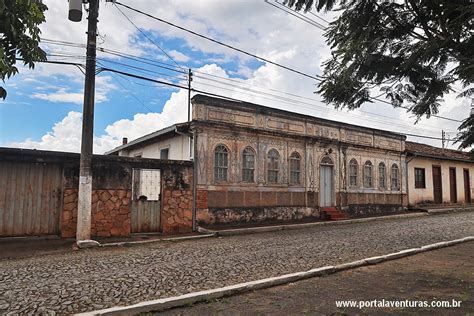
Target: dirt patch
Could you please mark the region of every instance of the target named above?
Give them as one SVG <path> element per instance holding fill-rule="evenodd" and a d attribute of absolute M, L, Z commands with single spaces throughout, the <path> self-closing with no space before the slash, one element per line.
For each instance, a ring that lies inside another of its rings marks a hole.
<path fill-rule="evenodd" d="M 376 314 L 419 315 L 464 315 L 474 313 L 474 241 L 463 244 L 376 265 L 364 267 L 327 276 L 311 279 L 263 290 L 256 291 L 242 295 L 225 298 L 184 308 L 172 309 L 159 315 L 314 315 Z M 337 308 L 335 302 L 339 300 L 368 301 L 384 300 L 393 300 L 428 301 L 461 301 L 460 308 L 434 308 L 430 307 L 398 308 Z"/>

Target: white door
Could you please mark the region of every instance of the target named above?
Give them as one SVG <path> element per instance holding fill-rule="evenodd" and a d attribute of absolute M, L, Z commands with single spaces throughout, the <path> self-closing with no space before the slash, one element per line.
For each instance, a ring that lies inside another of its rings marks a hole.
<path fill-rule="evenodd" d="M 333 171 L 332 173 L 333 167 L 331 166 L 325 165 L 321 165 L 320 168 L 320 207 L 329 207 L 333 206 L 332 189 L 333 185 L 332 184 L 333 179 L 332 177 Z"/>

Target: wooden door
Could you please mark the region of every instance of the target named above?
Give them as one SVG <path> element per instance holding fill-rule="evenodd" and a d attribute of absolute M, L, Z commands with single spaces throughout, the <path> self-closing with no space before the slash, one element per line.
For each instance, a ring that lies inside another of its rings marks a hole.
<path fill-rule="evenodd" d="M 467 203 L 471 203 L 471 191 L 469 179 L 469 169 L 465 169 L 463 170 L 464 184 L 465 202 Z"/>
<path fill-rule="evenodd" d="M 320 207 L 329 207 L 333 206 L 333 188 L 332 190 L 333 184 L 333 167 L 326 165 L 321 165 L 320 170 Z"/>
<path fill-rule="evenodd" d="M 451 167 L 449 169 L 450 190 L 450 199 L 451 203 L 457 203 L 457 192 L 456 173 L 456 169 Z"/>
<path fill-rule="evenodd" d="M 442 203 L 442 182 L 441 167 L 439 166 L 433 166 L 432 169 L 433 181 L 434 201 L 437 205 Z"/>

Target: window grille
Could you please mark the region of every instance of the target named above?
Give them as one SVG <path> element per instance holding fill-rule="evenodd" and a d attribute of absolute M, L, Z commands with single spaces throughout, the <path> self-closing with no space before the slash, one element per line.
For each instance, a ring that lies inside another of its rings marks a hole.
<path fill-rule="evenodd" d="M 385 189 L 386 187 L 386 168 L 384 163 L 380 163 L 379 166 L 379 188 L 381 189 Z"/>
<path fill-rule="evenodd" d="M 290 183 L 293 184 L 300 184 L 301 163 L 301 159 L 300 155 L 296 152 L 295 152 L 291 154 L 290 159 Z"/>
<path fill-rule="evenodd" d="M 358 164 L 356 160 L 354 159 L 353 158 L 350 162 L 349 167 L 349 185 L 352 187 L 357 187 L 358 175 Z"/>
<path fill-rule="evenodd" d="M 161 184 L 161 178 L 159 169 L 133 169 L 133 184 L 132 188 L 134 199 L 145 199 L 149 201 L 155 201 L 160 200 Z"/>
<path fill-rule="evenodd" d="M 251 183 L 254 182 L 255 159 L 255 154 L 254 150 L 250 147 L 248 147 L 244 149 L 242 159 L 243 163 L 242 164 L 242 178 L 243 182 Z"/>
<path fill-rule="evenodd" d="M 215 152 L 214 165 L 215 163 L 214 174 L 214 178 L 216 182 L 227 182 L 228 180 L 228 150 L 225 146 L 221 145 L 220 145 L 216 147 Z"/>
<path fill-rule="evenodd" d="M 269 151 L 267 158 L 267 172 L 268 174 L 267 179 L 268 183 L 278 183 L 279 165 L 279 156 L 280 158 L 278 151 L 274 149 L 273 149 Z"/>
<path fill-rule="evenodd" d="M 371 188 L 373 184 L 372 167 L 372 163 L 369 161 L 367 161 L 364 165 L 364 187 L 367 188 Z"/>
<path fill-rule="evenodd" d="M 400 190 L 400 187 L 399 182 L 400 184 L 399 177 L 399 167 L 395 164 L 393 164 L 391 170 L 391 189 L 396 191 Z"/>

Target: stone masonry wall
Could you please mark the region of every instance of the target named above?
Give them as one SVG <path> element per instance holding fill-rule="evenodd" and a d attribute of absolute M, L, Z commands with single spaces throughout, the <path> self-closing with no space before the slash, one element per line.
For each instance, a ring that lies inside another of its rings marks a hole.
<path fill-rule="evenodd" d="M 289 221 L 295 221 L 314 220 L 319 219 L 319 209 L 312 207 L 286 207 L 266 207 L 244 208 L 217 208 L 201 209 L 197 211 L 197 220 L 199 225 L 208 226 L 220 226 L 250 223 L 273 223 Z"/>
<path fill-rule="evenodd" d="M 125 237 L 130 235 L 131 205 L 131 190 L 117 189 L 119 190 L 93 190 L 92 195 L 92 220 L 91 224 L 92 228 L 92 237 Z M 61 222 L 61 237 L 66 238 L 74 238 L 76 233 L 78 189 L 64 189 L 63 208 Z"/>
<path fill-rule="evenodd" d="M 163 234 L 184 233 L 192 231 L 192 208 L 193 194 L 192 190 L 193 174 L 192 168 L 184 168 L 180 170 L 170 168 L 172 169 L 163 170 L 162 177 L 162 197 L 163 197 L 161 218 Z"/>

